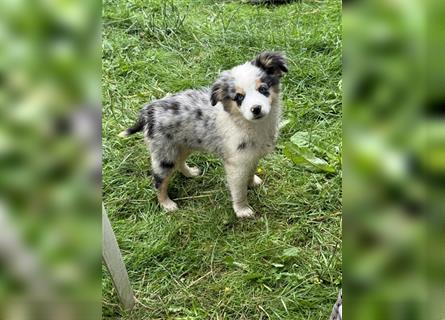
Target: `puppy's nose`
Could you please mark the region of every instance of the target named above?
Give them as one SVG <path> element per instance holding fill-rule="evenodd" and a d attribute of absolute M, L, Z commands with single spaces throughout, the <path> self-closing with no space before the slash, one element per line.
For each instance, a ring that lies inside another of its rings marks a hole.
<path fill-rule="evenodd" d="M 255 115 L 259 115 L 261 112 L 261 106 L 259 105 L 255 105 L 251 108 L 251 112 Z"/>

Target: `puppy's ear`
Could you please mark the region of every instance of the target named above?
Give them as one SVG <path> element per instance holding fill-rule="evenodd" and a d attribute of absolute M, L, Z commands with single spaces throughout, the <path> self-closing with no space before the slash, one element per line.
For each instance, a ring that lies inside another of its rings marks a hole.
<path fill-rule="evenodd" d="M 210 98 L 212 106 L 214 106 L 219 102 L 229 97 L 229 90 L 232 86 L 232 83 L 233 79 L 228 71 L 224 71 L 216 81 L 213 85 L 211 89 L 211 94 Z"/>
<path fill-rule="evenodd" d="M 252 64 L 264 70 L 267 74 L 276 76 L 281 77 L 284 73 L 288 72 L 288 69 L 286 59 L 284 55 L 278 52 L 263 52 L 257 56 L 255 60 L 252 61 Z"/>
<path fill-rule="evenodd" d="M 224 90 L 223 83 L 220 81 L 218 81 L 214 83 L 211 89 L 211 95 L 210 97 L 211 105 L 214 106 L 220 101 L 222 101 L 224 98 Z"/>

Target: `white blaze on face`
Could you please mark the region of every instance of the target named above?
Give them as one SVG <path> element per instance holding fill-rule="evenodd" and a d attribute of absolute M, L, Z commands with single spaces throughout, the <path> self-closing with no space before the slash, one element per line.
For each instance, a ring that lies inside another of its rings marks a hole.
<path fill-rule="evenodd" d="M 241 114 L 248 120 L 257 121 L 259 120 L 254 118 L 259 116 L 263 118 L 269 114 L 271 108 L 269 98 L 262 94 L 257 89 L 258 81 L 260 78 L 262 73 L 259 68 L 248 63 L 232 68 L 231 73 L 235 82 L 235 88 L 242 90 L 245 96 L 240 107 Z M 251 110 L 259 105 L 262 111 L 256 115 Z"/>

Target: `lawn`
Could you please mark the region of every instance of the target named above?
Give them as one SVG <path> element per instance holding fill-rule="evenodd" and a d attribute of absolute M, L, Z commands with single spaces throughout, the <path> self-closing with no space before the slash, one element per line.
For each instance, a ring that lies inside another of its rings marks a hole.
<path fill-rule="evenodd" d="M 341 0 L 304 0 L 276 6 L 254 6 L 244 1 L 219 1 L 105 0 L 103 12 L 103 72 L 102 76 L 103 126 L 103 199 L 119 242 L 134 290 L 139 303 L 132 312 L 121 311 L 107 271 L 103 271 L 103 318 L 143 319 L 327 319 L 342 283 L 341 234 L 341 119 L 342 115 L 341 76 Z M 283 51 L 288 57 L 289 72 L 283 79 L 283 126 L 276 151 L 260 161 L 258 173 L 265 183 L 258 189 L 249 191 L 250 204 L 258 214 L 257 219 L 237 220 L 232 210 L 221 161 L 210 154 L 193 154 L 188 162 L 203 169 L 203 176 L 191 179 L 175 174 L 169 186 L 170 197 L 177 200 L 180 211 L 165 214 L 157 204 L 150 174 L 149 156 L 140 133 L 123 140 L 116 135 L 133 122 L 143 103 L 184 89 L 210 85 L 220 71 L 249 60 L 263 50 Z M 298 164 L 309 151 L 329 164 L 329 170 L 318 167 L 311 161 Z"/>

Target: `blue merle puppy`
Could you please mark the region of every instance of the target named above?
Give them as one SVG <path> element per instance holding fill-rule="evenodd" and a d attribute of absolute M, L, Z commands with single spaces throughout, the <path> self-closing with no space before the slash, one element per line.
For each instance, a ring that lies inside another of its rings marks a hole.
<path fill-rule="evenodd" d="M 119 135 L 125 137 L 139 131 L 143 131 L 146 142 L 150 150 L 154 183 L 160 205 L 168 211 L 177 210 L 177 204 L 169 198 L 167 191 L 169 178 L 176 168 L 185 176 L 192 177 L 200 175 L 200 169 L 186 165 L 186 158 L 194 151 L 204 151 L 214 153 L 223 159 L 234 210 L 238 217 L 251 217 L 255 215 L 247 200 L 247 190 L 249 185 L 256 186 L 263 182 L 255 173 L 259 159 L 274 149 L 278 134 L 278 126 L 281 112 L 280 99 L 280 80 L 283 74 L 288 71 L 285 58 L 281 53 L 263 52 L 253 60 L 237 66 L 229 70 L 222 72 L 212 87 L 195 90 L 187 90 L 152 102 L 144 106 L 136 123 Z"/>

